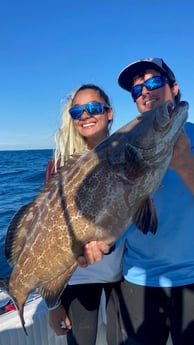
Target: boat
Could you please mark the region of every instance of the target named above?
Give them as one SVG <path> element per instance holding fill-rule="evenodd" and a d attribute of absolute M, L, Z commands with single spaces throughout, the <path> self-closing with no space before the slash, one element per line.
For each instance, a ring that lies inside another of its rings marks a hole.
<path fill-rule="evenodd" d="M 25 305 L 24 310 L 24 316 L 26 324 L 25 324 L 28 335 L 28 337 L 25 333 L 22 327 L 20 319 L 17 310 L 11 309 L 9 311 L 5 312 L 0 315 L 0 345 L 67 345 L 66 336 L 57 336 L 54 332 L 50 327 L 48 321 L 48 311 L 45 302 L 39 294 L 35 293 L 30 296 Z M 105 297 L 102 293 L 101 303 L 99 312 L 98 329 L 96 345 L 107 345 L 106 338 L 106 325 L 105 302 Z M 2 296 L 5 302 L 12 303 L 9 297 L 1 294 L 3 292 L 0 292 L 0 305 L 2 306 Z M 169 338 L 167 345 L 172 345 L 171 339 Z"/>
<path fill-rule="evenodd" d="M 25 333 L 22 327 L 20 319 L 17 310 L 11 308 L 8 310 L 0 314 L 0 345 L 67 345 L 66 336 L 57 336 L 54 332 L 50 327 L 48 321 L 48 311 L 46 305 L 44 301 L 40 295 L 35 293 L 29 297 L 25 305 L 24 310 L 25 325 L 28 335 L 28 337 Z M 98 332 L 97 338 L 96 345 L 107 345 L 106 338 L 106 321 L 104 303 L 104 295 L 102 295 L 101 306 L 99 311 Z M 0 305 L 2 309 L 12 303 L 9 296 L 1 291 L 0 292 Z"/>

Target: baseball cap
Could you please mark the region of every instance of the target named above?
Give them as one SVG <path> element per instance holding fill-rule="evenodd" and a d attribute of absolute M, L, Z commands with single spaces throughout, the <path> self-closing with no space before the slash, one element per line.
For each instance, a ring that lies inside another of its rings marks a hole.
<path fill-rule="evenodd" d="M 118 82 L 121 87 L 126 90 L 130 92 L 131 90 L 132 85 L 133 81 L 133 78 L 142 71 L 144 71 L 147 69 L 153 69 L 158 71 L 163 75 L 167 77 L 169 81 L 174 82 L 176 81 L 175 75 L 172 71 L 161 58 L 144 58 L 144 59 L 136 61 L 130 64 L 123 69 L 120 73 L 118 77 Z"/>

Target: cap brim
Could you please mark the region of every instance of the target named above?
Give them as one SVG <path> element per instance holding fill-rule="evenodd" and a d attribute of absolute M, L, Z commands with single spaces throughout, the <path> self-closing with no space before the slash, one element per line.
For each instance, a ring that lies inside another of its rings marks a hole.
<path fill-rule="evenodd" d="M 133 79 L 133 78 L 141 72 L 146 70 L 147 69 L 152 69 L 157 70 L 162 73 L 166 72 L 156 64 L 150 61 L 139 61 L 135 63 L 134 63 L 131 65 L 129 65 L 122 70 L 118 77 L 118 82 L 121 87 L 126 90 L 130 92 L 132 87 Z"/>

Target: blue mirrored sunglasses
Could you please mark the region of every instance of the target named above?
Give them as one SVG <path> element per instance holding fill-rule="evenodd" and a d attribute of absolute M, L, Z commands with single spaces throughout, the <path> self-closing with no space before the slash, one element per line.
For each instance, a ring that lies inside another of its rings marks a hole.
<path fill-rule="evenodd" d="M 138 84 L 132 87 L 131 92 L 132 96 L 134 100 L 134 101 L 139 97 L 142 95 L 142 90 L 144 86 L 150 91 L 163 87 L 167 82 L 168 84 L 168 80 L 166 77 L 162 76 L 154 76 L 154 77 L 147 79 L 144 83 L 140 84 Z"/>
<path fill-rule="evenodd" d="M 106 104 L 107 103 L 93 102 L 89 102 L 89 103 L 82 105 L 76 105 L 70 108 L 69 111 L 70 114 L 73 119 L 76 120 L 80 119 L 82 115 L 83 111 L 86 111 L 88 115 L 93 116 L 104 113 L 106 109 L 110 108 L 110 105 Z"/>

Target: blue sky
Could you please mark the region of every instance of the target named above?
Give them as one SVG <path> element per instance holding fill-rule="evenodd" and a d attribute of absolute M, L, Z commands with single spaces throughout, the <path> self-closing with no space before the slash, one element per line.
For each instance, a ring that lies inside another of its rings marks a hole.
<path fill-rule="evenodd" d="M 117 77 L 120 71 L 131 62 L 146 57 L 162 57 L 169 66 L 173 69 L 180 87 L 183 99 L 190 103 L 189 120 L 194 122 L 194 18 L 194 5 L 192 1 L 174 0 L 78 0 L 1 0 L 0 23 L 0 150 L 9 149 L 54 148 L 53 135 L 60 125 L 61 111 L 69 93 L 83 83 L 91 82 L 103 87 L 110 96 L 115 114 L 113 131 L 117 129 L 132 119 L 137 114 L 137 110 L 129 94 L 118 86 Z"/>

